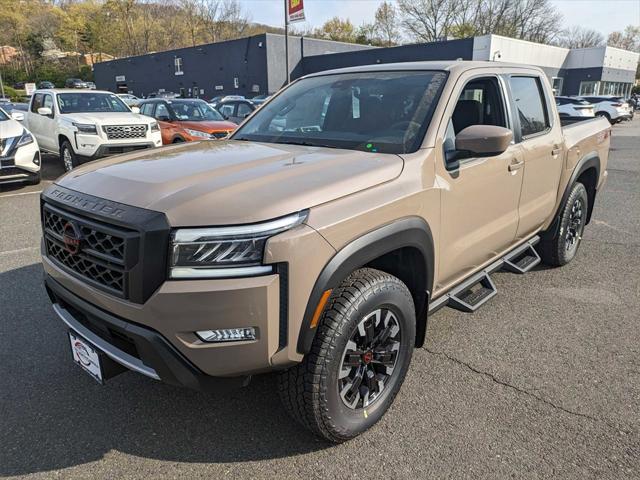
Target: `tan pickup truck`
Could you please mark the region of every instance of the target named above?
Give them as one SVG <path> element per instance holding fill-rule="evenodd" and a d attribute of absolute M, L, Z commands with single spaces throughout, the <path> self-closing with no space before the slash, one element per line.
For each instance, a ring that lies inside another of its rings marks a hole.
<path fill-rule="evenodd" d="M 444 306 L 472 313 L 497 293 L 490 273 L 500 269 L 522 274 L 541 262 L 558 267 L 574 259 L 597 194 L 605 181 L 611 126 L 602 118 L 561 126 L 546 76 L 540 69 L 516 65 L 459 61 L 409 63 L 358 67 L 315 74 L 296 81 L 253 113 L 227 141 L 206 141 L 129 154 L 85 164 L 59 179 L 42 193 L 43 259 L 47 289 L 56 312 L 67 326 L 74 360 L 100 382 L 126 369 L 172 384 L 210 391 L 247 384 L 252 375 L 277 370 L 279 388 L 286 408 L 299 422 L 330 441 L 340 442 L 358 435 L 376 423 L 393 402 L 408 369 L 414 348 L 424 345 L 428 316 Z"/>

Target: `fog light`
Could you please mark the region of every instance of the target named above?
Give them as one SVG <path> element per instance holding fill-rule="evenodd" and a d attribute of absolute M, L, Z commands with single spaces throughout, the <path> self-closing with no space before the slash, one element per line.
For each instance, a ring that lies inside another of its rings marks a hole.
<path fill-rule="evenodd" d="M 39 166 L 41 161 L 40 160 L 40 155 L 37 151 L 35 155 L 34 154 L 33 162 L 34 164 Z"/>
<path fill-rule="evenodd" d="M 213 343 L 220 342 L 245 341 L 256 339 L 256 335 L 255 328 L 251 327 L 244 328 L 223 329 L 202 331 L 197 331 L 196 334 L 202 341 Z"/>

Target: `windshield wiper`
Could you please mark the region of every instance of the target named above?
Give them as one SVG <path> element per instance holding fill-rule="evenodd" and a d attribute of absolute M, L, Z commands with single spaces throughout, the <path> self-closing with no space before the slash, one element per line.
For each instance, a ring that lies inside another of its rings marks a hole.
<path fill-rule="evenodd" d="M 276 143 L 293 145 L 308 146 L 315 147 L 334 148 L 334 149 L 343 148 L 333 145 L 317 143 L 314 143 L 303 140 L 298 141 L 288 140 L 286 141 L 277 139 L 273 142 Z"/>

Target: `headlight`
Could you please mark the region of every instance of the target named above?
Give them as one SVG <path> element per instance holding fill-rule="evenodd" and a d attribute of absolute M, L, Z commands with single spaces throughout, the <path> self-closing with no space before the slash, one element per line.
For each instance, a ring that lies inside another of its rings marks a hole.
<path fill-rule="evenodd" d="M 18 141 L 17 147 L 20 147 L 25 146 L 34 142 L 34 139 L 32 135 L 26 130 L 24 130 L 19 140 Z"/>
<path fill-rule="evenodd" d="M 272 272 L 272 267 L 262 265 L 265 244 L 270 237 L 294 227 L 304 222 L 308 212 L 304 211 L 259 224 L 223 227 L 180 229 L 173 232 L 171 249 L 170 278 L 212 278 L 253 276 Z"/>
<path fill-rule="evenodd" d="M 191 136 L 199 138 L 207 139 L 211 138 L 209 133 L 204 132 L 195 130 L 187 129 L 184 130 Z"/>
<path fill-rule="evenodd" d="M 77 128 L 78 132 L 85 134 L 90 134 L 97 135 L 97 130 L 96 125 L 92 124 L 86 124 L 78 123 L 74 122 L 73 125 Z"/>
<path fill-rule="evenodd" d="M 154 122 L 150 124 L 150 131 L 152 132 L 156 132 L 160 131 L 159 125 L 158 122 Z"/>

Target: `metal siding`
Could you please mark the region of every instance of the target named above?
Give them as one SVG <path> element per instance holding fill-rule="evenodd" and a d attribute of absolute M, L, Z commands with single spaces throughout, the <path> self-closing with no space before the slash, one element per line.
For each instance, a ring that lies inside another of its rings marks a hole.
<path fill-rule="evenodd" d="M 306 56 L 303 60 L 303 75 L 331 69 L 374 64 L 380 64 L 402 62 L 438 60 L 455 60 L 459 58 L 466 60 L 471 60 L 473 55 L 473 38 L 463 39 L 422 44 L 418 44 L 384 48 L 378 48 L 369 50 L 325 55 Z"/>
<path fill-rule="evenodd" d="M 267 85 L 265 34 L 241 39 L 121 59 L 95 64 L 94 72 L 97 88 L 116 91 L 117 87 L 116 76 L 125 75 L 127 88 L 136 95 L 146 95 L 159 89 L 178 93 L 182 87 L 186 89 L 196 87 L 205 90 L 204 98 L 225 94 L 233 94 L 250 95 L 252 86 L 258 85 L 261 93 L 266 93 Z M 174 57 L 182 57 L 184 75 L 175 75 Z M 239 78 L 239 88 L 234 88 L 234 76 Z M 224 85 L 224 90 L 218 91 L 214 89 L 214 85 Z"/>

